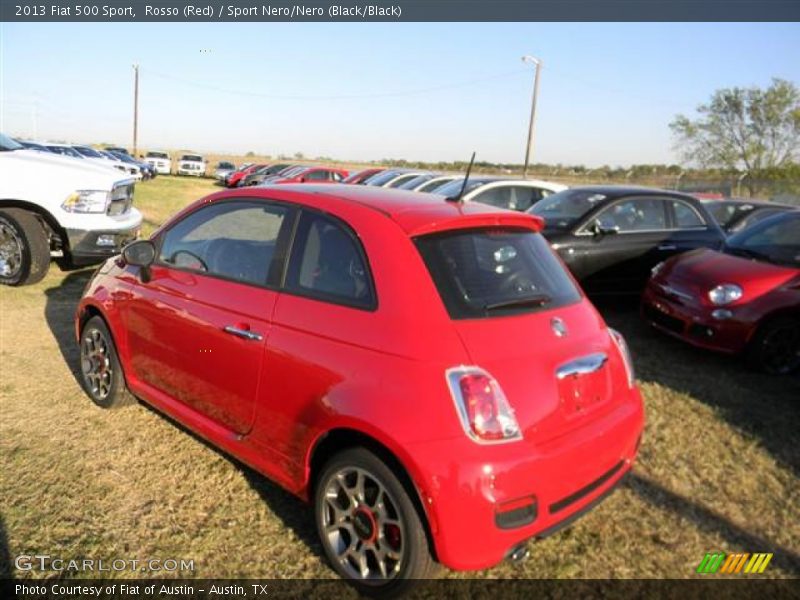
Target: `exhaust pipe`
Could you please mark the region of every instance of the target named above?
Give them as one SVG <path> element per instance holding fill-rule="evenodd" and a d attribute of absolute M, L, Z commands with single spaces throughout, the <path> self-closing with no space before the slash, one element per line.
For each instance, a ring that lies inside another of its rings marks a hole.
<path fill-rule="evenodd" d="M 526 544 L 522 544 L 511 551 L 508 556 L 509 561 L 516 563 L 520 563 L 528 558 L 530 554 L 529 550 Z"/>

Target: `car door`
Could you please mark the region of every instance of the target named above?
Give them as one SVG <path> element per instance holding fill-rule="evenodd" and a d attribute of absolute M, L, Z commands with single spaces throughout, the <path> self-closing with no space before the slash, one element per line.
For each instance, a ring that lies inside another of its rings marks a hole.
<path fill-rule="evenodd" d="M 265 346 L 269 335 L 285 251 L 295 212 L 290 207 L 259 200 L 226 200 L 204 206 L 192 212 L 162 233 L 157 240 L 158 255 L 148 277 L 131 277 L 131 299 L 122 304 L 121 313 L 128 332 L 133 376 L 152 393 L 165 395 L 242 435 L 252 426 Z"/>
<path fill-rule="evenodd" d="M 649 276 L 649 270 L 663 258 L 662 245 L 668 242 L 671 235 L 666 200 L 656 197 L 626 197 L 609 203 L 582 223 L 576 232 L 572 247 L 576 256 L 574 273 L 589 294 L 639 292 Z"/>
<path fill-rule="evenodd" d="M 724 240 L 724 234 L 710 216 L 705 214 L 705 211 L 694 206 L 690 201 L 678 198 L 667 199 L 668 215 L 670 222 L 671 236 L 660 245 L 661 252 L 660 261 L 676 254 L 703 247 L 718 249 Z"/>

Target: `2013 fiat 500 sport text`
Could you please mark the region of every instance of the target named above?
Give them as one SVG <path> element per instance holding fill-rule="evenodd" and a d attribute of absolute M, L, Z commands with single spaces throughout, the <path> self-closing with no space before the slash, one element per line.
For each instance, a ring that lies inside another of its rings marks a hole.
<path fill-rule="evenodd" d="M 530 538 L 546 536 L 594 505 L 619 483 L 634 462 L 643 426 L 643 406 L 624 339 L 606 325 L 541 235 L 541 218 L 473 203 L 458 203 L 423 194 L 358 186 L 316 186 L 305 184 L 225 191 L 197 201 L 170 220 L 148 240 L 136 241 L 97 270 L 78 308 L 75 322 L 85 390 L 97 405 L 111 409 L 137 396 L 312 504 L 321 543 L 333 568 L 363 592 L 396 593 L 435 573 L 439 564 L 458 570 L 485 569 L 518 552 Z"/>

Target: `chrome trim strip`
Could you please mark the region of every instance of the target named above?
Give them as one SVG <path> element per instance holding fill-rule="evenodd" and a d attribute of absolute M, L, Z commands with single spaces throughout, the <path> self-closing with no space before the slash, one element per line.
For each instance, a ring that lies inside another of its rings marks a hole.
<path fill-rule="evenodd" d="M 605 353 L 594 353 L 574 360 L 559 366 L 556 371 L 556 375 L 557 379 L 561 380 L 571 376 L 575 376 L 588 374 L 598 371 L 607 362 L 608 358 Z"/>

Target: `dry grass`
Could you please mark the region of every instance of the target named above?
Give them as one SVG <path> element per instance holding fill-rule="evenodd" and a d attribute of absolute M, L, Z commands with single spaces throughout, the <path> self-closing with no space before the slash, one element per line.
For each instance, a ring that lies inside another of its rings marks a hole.
<path fill-rule="evenodd" d="M 71 333 L 73 312 L 90 270 L 63 273 L 54 267 L 41 284 L 23 289 L 0 288 L 0 506 L 0 572 L 12 572 L 7 560 L 21 553 L 46 553 L 65 557 L 194 559 L 198 577 L 332 577 L 316 543 L 308 508 L 264 479 L 211 448 L 165 418 L 141 405 L 117 411 L 100 411 L 84 396 L 75 378 L 77 353 Z M 706 551 L 764 551 L 776 553 L 766 575 L 800 576 L 800 422 L 800 378 L 772 378 L 747 372 L 737 361 L 695 350 L 655 333 L 640 322 L 633 306 L 601 306 L 608 320 L 626 334 L 633 349 L 646 402 L 648 421 L 640 459 L 627 485 L 568 530 L 531 547 L 532 559 L 520 565 L 504 564 L 486 572 L 445 575 L 455 577 L 575 578 L 690 577 Z M 144 212 L 148 231 L 190 201 L 215 188 L 210 181 L 161 177 L 137 187 L 136 205 Z"/>

